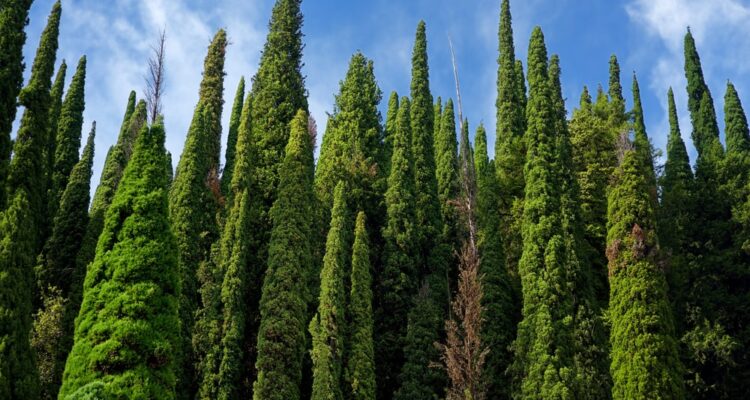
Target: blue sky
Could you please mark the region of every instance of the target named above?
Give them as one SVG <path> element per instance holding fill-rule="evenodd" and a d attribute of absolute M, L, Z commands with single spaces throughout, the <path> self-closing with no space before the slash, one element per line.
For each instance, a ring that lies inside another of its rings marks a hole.
<path fill-rule="evenodd" d="M 719 116 L 723 120 L 723 98 L 727 78 L 734 82 L 742 99 L 749 101 L 750 91 L 750 0 L 511 0 L 517 57 L 525 62 L 529 35 L 535 24 L 543 27 L 549 52 L 561 55 L 563 91 L 569 113 L 578 103 L 583 84 L 594 90 L 599 83 L 607 84 L 608 58 L 614 52 L 620 60 L 629 108 L 632 71 L 638 74 L 644 104 L 648 131 L 656 147 L 664 148 L 667 133 L 666 96 L 667 87 L 674 86 L 683 134 L 694 159 L 687 112 L 681 43 L 687 26 L 692 28 Z M 78 58 L 85 53 L 88 58 L 84 136 L 93 120 L 97 121 L 96 156 L 93 182 L 96 186 L 107 149 L 115 142 L 128 94 L 132 88 L 142 95 L 149 50 L 162 27 L 167 29 L 167 79 L 164 106 L 168 147 L 176 166 L 195 105 L 207 45 L 217 29 L 226 28 L 232 44 L 227 52 L 224 127 L 226 133 L 230 104 L 241 75 L 249 79 L 255 74 L 274 0 L 64 0 L 58 63 L 64 58 L 69 66 L 68 83 Z M 431 86 L 434 96 L 455 97 L 448 38 L 452 36 L 460 75 L 465 116 L 469 119 L 472 132 L 479 122 L 485 123 L 492 143 L 495 121 L 497 29 L 500 0 L 373 0 L 365 2 L 346 0 L 310 0 L 303 3 L 305 43 L 304 60 L 311 113 L 317 120 L 321 135 L 338 86 L 345 73 L 350 56 L 358 49 L 374 61 L 376 76 L 384 94 L 383 115 L 390 91 L 408 95 L 411 49 L 416 23 L 423 18 L 427 24 Z M 31 10 L 25 56 L 30 65 L 53 0 L 35 0 Z"/>

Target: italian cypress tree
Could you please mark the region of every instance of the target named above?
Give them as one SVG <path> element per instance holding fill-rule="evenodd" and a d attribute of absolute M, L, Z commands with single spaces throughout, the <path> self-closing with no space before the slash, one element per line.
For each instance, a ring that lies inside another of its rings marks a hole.
<path fill-rule="evenodd" d="M 28 85 L 19 94 L 19 102 L 25 109 L 16 139 L 8 175 L 7 192 L 10 198 L 19 190 L 25 190 L 35 225 L 30 226 L 34 237 L 34 249 L 38 250 L 42 246 L 40 231 L 46 215 L 46 164 L 40 156 L 45 154 L 48 136 L 51 81 L 53 73 L 58 44 L 59 25 L 61 8 L 59 1 L 54 4 L 46 26 L 41 36 Z"/>
<path fill-rule="evenodd" d="M 85 271 L 89 263 L 94 259 L 97 243 L 104 226 L 105 214 L 111 203 L 125 169 L 131 157 L 138 132 L 141 130 L 146 121 L 146 102 L 141 100 L 136 107 L 135 103 L 136 97 L 135 92 L 131 92 L 127 105 L 125 114 L 119 135 L 116 144 L 110 148 L 106 157 L 99 183 L 91 202 L 90 217 L 87 229 L 77 259 L 77 268 Z"/>
<path fill-rule="evenodd" d="M 144 127 L 138 137 L 133 154 L 106 215 L 105 227 L 99 240 L 95 259 L 86 272 L 81 309 L 76 321 L 74 345 L 66 364 L 60 398 L 79 399 L 94 384 L 101 385 L 101 398 L 136 398 L 169 399 L 175 396 L 177 349 L 180 343 L 180 323 L 178 310 L 180 287 L 176 240 L 170 228 L 169 217 L 163 120 L 160 116 L 151 128 Z"/>
<path fill-rule="evenodd" d="M 668 258 L 670 263 L 667 273 L 667 279 L 674 308 L 675 321 L 678 333 L 684 330 L 682 321 L 687 313 L 684 308 L 686 289 L 684 280 L 690 266 L 689 262 L 690 246 L 689 240 L 693 214 L 693 176 L 686 147 L 681 135 L 673 92 L 671 87 L 668 93 L 668 106 L 670 129 L 667 145 L 667 157 L 664 167 L 664 173 L 660 180 L 661 196 L 661 201 L 657 216 L 659 217 L 657 225 L 661 249 Z"/>
<path fill-rule="evenodd" d="M 48 188 L 52 189 L 52 183 L 55 159 L 56 138 L 59 120 L 62 108 L 64 87 L 67 70 L 67 65 L 65 60 L 63 60 L 56 75 L 50 94 L 51 102 L 49 112 L 49 130 L 47 140 L 46 138 L 47 147 L 45 151 L 47 178 L 45 182 Z M 50 226 L 54 217 L 54 213 L 50 216 Z"/>
<path fill-rule="evenodd" d="M 644 115 L 640 95 L 639 85 L 635 73 L 633 75 L 633 85 L 632 89 L 634 105 L 633 112 L 634 145 L 636 152 L 641 159 L 641 163 L 649 167 L 644 170 L 647 176 L 648 189 L 655 206 L 657 202 L 656 177 L 654 167 L 653 152 L 650 140 L 646 131 Z"/>
<path fill-rule="evenodd" d="M 353 208 L 363 210 L 369 215 L 376 216 L 382 214 L 378 209 L 384 189 L 378 186 L 382 184 L 382 166 L 378 163 L 380 155 L 382 139 L 381 116 L 377 108 L 382 96 L 375 79 L 372 61 L 367 59 L 362 53 L 358 52 L 352 56 L 346 76 L 340 85 L 340 90 L 336 98 L 334 109 L 327 128 L 316 169 L 315 186 L 316 194 L 325 209 L 326 220 L 334 201 L 333 195 L 338 181 L 344 181 L 347 186 L 349 202 Z"/>
<path fill-rule="evenodd" d="M 61 109 L 59 121 L 57 123 L 57 132 L 54 145 L 55 153 L 53 169 L 51 171 L 51 186 L 48 194 L 49 198 L 49 216 L 55 217 L 62 193 L 66 188 L 71 171 L 79 159 L 79 149 L 81 142 L 83 119 L 83 113 L 85 106 L 85 90 L 86 56 L 82 56 L 79 62 Z"/>
<path fill-rule="evenodd" d="M 519 299 L 514 298 L 514 293 L 506 266 L 501 233 L 502 216 L 500 214 L 500 189 L 493 163 L 488 157 L 486 133 L 484 126 L 480 124 L 475 135 L 474 160 L 477 178 L 477 201 L 476 206 L 477 242 L 480 258 L 480 274 L 483 275 L 482 282 L 483 294 L 482 298 L 483 320 L 481 335 L 483 345 L 490 349 L 483 367 L 483 375 L 486 379 L 487 397 L 491 399 L 510 399 L 510 377 L 506 372 L 512 361 L 512 354 L 509 349 L 515 335 L 516 323 L 518 319 L 516 303 Z"/>
<path fill-rule="evenodd" d="M 286 148 L 284 161 L 279 171 L 281 179 L 279 183 L 278 198 L 270 212 L 273 226 L 268 254 L 268 267 L 264 280 L 260 305 L 261 322 L 258 335 L 257 378 L 254 384 L 254 399 L 298 399 L 300 395 L 300 386 L 302 375 L 302 363 L 305 346 L 305 321 L 308 317 L 307 306 L 307 278 L 311 270 L 311 252 L 308 240 L 311 230 L 312 220 L 311 216 L 313 165 L 312 139 L 307 129 L 308 117 L 304 110 L 300 110 L 291 124 L 288 144 Z"/>
<path fill-rule="evenodd" d="M 610 127 L 608 120 L 609 113 L 600 114 L 596 112 L 587 88 L 584 88 L 578 109 L 574 110 L 569 125 L 571 141 L 573 148 L 573 165 L 579 190 L 579 210 L 583 232 L 583 239 L 581 243 L 581 256 L 585 258 L 590 265 L 595 293 L 602 307 L 606 307 L 608 301 L 607 262 L 605 253 L 606 243 L 607 192 L 610 179 L 616 165 L 615 133 Z M 605 97 L 604 106 L 609 107 Z"/>
<path fill-rule="evenodd" d="M 659 247 L 655 227 L 654 205 L 650 193 L 649 173 L 645 169 L 654 168 L 644 163 L 638 152 L 626 149 L 623 160 L 615 175 L 613 187 L 609 194 L 607 253 L 609 260 L 609 273 L 611 289 L 610 306 L 612 358 L 611 371 L 614 385 L 612 394 L 614 399 L 683 399 L 684 395 L 680 363 L 664 273 L 658 262 Z"/>
<path fill-rule="evenodd" d="M 609 85 L 608 89 L 610 109 L 609 110 L 609 124 L 615 127 L 620 127 L 627 122 L 627 118 L 625 100 L 623 96 L 623 90 L 620 79 L 620 67 L 616 56 L 614 54 L 610 56 L 609 65 Z"/>
<path fill-rule="evenodd" d="M 507 238 L 504 243 L 507 268 L 513 271 L 517 271 L 522 250 L 521 225 L 524 191 L 524 167 L 526 150 L 524 140 L 526 125 L 526 90 L 521 62 L 515 59 L 515 50 L 513 42 L 512 20 L 509 0 L 502 0 L 501 7 L 499 29 L 499 48 L 496 111 L 497 118 L 495 148 L 495 162 L 499 183 L 503 193 L 501 206 L 503 237 Z"/>
<path fill-rule="evenodd" d="M 394 91 L 390 93 L 384 129 L 384 134 L 382 150 L 382 162 L 384 166 L 383 170 L 386 177 L 390 176 L 390 166 L 392 154 L 393 143 L 393 137 L 396 133 L 397 127 L 399 104 L 399 98 L 397 93 Z"/>
<path fill-rule="evenodd" d="M 258 242 L 263 244 L 257 251 L 266 254 L 271 224 L 268 213 L 275 200 L 279 178 L 279 169 L 284 158 L 284 150 L 289 138 L 289 124 L 300 109 L 307 111 L 308 106 L 302 71 L 302 31 L 303 17 L 300 9 L 302 0 L 277 0 L 273 8 L 266 42 L 263 50 L 259 68 L 252 82 L 253 103 L 252 107 L 253 135 L 258 159 L 253 173 L 254 181 L 253 193 L 259 195 L 258 207 L 261 217 L 257 231 L 261 236 Z"/>
<path fill-rule="evenodd" d="M 452 99 L 447 99 L 440 119 L 439 130 L 436 128 L 435 152 L 437 165 L 437 171 L 438 195 L 440 203 L 443 226 L 442 236 L 445 243 L 450 245 L 452 255 L 459 250 L 460 246 L 458 234 L 458 217 L 456 208 L 454 204 L 459 195 L 460 188 L 458 180 L 458 146 L 456 132 L 454 107 Z"/>
<path fill-rule="evenodd" d="M 234 168 L 230 190 L 226 195 L 228 200 L 227 214 L 220 240 L 213 246 L 211 261 L 202 264 L 198 274 L 201 284 L 200 291 L 202 304 L 196 315 L 193 345 L 200 356 L 196 367 L 199 379 L 198 399 L 230 399 L 244 394 L 241 380 L 248 357 L 254 346 L 245 346 L 251 338 L 246 335 L 246 311 L 248 307 L 248 293 L 260 291 L 260 276 L 249 277 L 247 268 L 253 256 L 250 252 L 251 245 L 250 241 L 253 220 L 249 190 L 253 157 L 250 114 L 252 99 L 247 97 L 243 106 L 236 145 Z"/>
<path fill-rule="evenodd" d="M 349 231 L 351 222 L 348 210 L 346 184 L 341 181 L 335 188 L 333 208 L 331 214 L 331 221 L 326 242 L 326 249 L 320 279 L 321 284 L 318 311 L 310 323 L 309 328 L 312 338 L 312 350 L 313 374 L 312 399 L 343 399 L 343 355 L 347 326 L 345 316 L 345 303 L 346 299 L 344 276 L 348 268 L 351 240 Z"/>
<path fill-rule="evenodd" d="M 527 158 L 524 171 L 525 181 L 525 198 L 523 216 L 523 252 L 519 265 L 523 297 L 522 319 L 518 327 L 518 333 L 514 346 L 516 359 L 513 368 L 517 377 L 523 377 L 516 389 L 516 398 L 575 398 L 573 325 L 574 305 L 571 291 L 575 285 L 569 268 L 566 250 L 565 224 L 563 220 L 561 198 L 565 192 L 554 169 L 557 160 L 555 127 L 556 113 L 553 94 L 548 77 L 547 54 L 541 29 L 537 27 L 533 31 L 529 47 L 528 75 L 530 94 L 527 109 L 527 130 L 526 134 Z"/>
<path fill-rule="evenodd" d="M 685 72 L 687 80 L 688 108 L 690 112 L 693 129 L 693 141 L 700 157 L 711 151 L 710 149 L 714 146 L 714 140 L 719 138 L 719 131 L 715 115 L 712 96 L 704 78 L 700 58 L 690 29 L 688 28 L 684 41 L 685 65 Z M 707 97 L 705 110 L 701 110 L 704 95 Z"/>
<path fill-rule="evenodd" d="M 411 305 L 411 295 L 417 286 L 417 262 L 418 246 L 415 222 L 415 208 L 414 179 L 411 148 L 410 100 L 405 97 L 400 100 L 396 129 L 391 138 L 392 154 L 388 187 L 385 196 L 387 218 L 383 233 L 385 243 L 382 268 L 379 274 L 376 290 L 378 302 L 376 312 L 376 348 L 380 350 L 376 355 L 378 398 L 386 399 L 391 397 L 397 386 L 396 378 L 404 361 L 403 348 L 406 331 L 403 323 L 407 318 Z"/>
<path fill-rule="evenodd" d="M 199 98 L 170 193 L 170 220 L 179 245 L 179 262 L 182 286 L 180 302 L 180 317 L 182 322 L 183 356 L 182 372 L 178 374 L 178 393 L 180 398 L 190 398 L 195 394 L 194 357 L 190 348 L 195 314 L 199 301 L 197 272 L 201 264 L 209 258 L 211 245 L 220 236 L 216 217 L 221 207 L 219 203 L 220 187 L 218 177 L 223 99 L 224 64 L 227 42 L 226 33 L 223 29 L 218 31 L 210 44 L 204 64 L 203 79 L 200 86 Z"/>
<path fill-rule="evenodd" d="M 46 211 L 44 200 L 45 162 L 43 155 L 45 151 L 49 110 L 49 95 L 57 47 L 57 40 L 61 10 L 60 2 L 56 2 L 49 17 L 47 26 L 43 32 L 28 85 L 20 92 L 20 102 L 25 108 L 18 133 L 8 175 L 7 190 L 9 205 L 0 218 L 0 292 L 6 294 L 0 298 L 0 380 L 0 398 L 38 398 L 38 378 L 29 341 L 29 335 L 32 323 L 32 305 L 34 290 L 34 259 L 41 248 L 40 239 L 42 217 Z"/>
<path fill-rule="evenodd" d="M 576 377 L 579 387 L 578 398 L 605 399 L 609 397 L 610 389 L 607 356 L 607 339 L 601 317 L 603 305 L 598 303 L 595 291 L 596 285 L 591 277 L 594 273 L 582 247 L 584 239 L 584 228 L 581 224 L 580 198 L 573 160 L 573 149 L 567 122 L 560 78 L 561 72 L 558 55 L 553 55 L 550 60 L 549 69 L 549 83 L 551 90 L 555 119 L 557 159 L 554 169 L 560 186 L 562 190 L 561 207 L 562 222 L 564 229 L 565 256 L 564 261 L 572 279 L 574 279 L 573 300 L 575 309 L 573 334 L 576 346 L 575 353 Z"/>
<path fill-rule="evenodd" d="M 231 112 L 227 142 L 227 147 L 225 153 L 225 163 L 221 179 L 222 194 L 227 195 L 231 192 L 232 173 L 233 174 L 236 157 L 236 149 L 244 104 L 245 94 L 245 80 L 243 75 L 240 80 L 236 92 Z"/>
<path fill-rule="evenodd" d="M 345 379 L 346 383 L 345 398 L 356 400 L 374 400 L 376 396 L 376 383 L 374 355 L 373 333 L 372 282 L 366 219 L 364 212 L 360 211 L 357 215 L 352 253 L 349 301 L 347 313 L 349 326 L 346 343 L 345 364 Z"/>
<path fill-rule="evenodd" d="M 37 277 L 43 290 L 52 289 L 45 293 L 45 298 L 58 297 L 65 300 L 64 306 L 56 311 L 53 307 L 46 308 L 37 315 L 33 336 L 40 345 L 36 347 L 38 367 L 40 374 L 42 398 L 49 399 L 56 398 L 59 389 L 67 355 L 72 345 L 73 335 L 73 323 L 78 311 L 84 272 L 76 269 L 76 259 L 89 219 L 88 210 L 94 151 L 95 123 L 94 123 L 80 160 L 71 171 L 70 178 L 61 198 L 61 202 L 54 220 L 52 235 L 45 245 L 37 269 Z M 53 319 L 60 310 L 61 314 L 53 329 L 44 326 L 44 318 Z"/>
<path fill-rule="evenodd" d="M 0 9 L 0 46 L 3 50 L 0 56 L 0 209 L 5 209 L 6 203 L 6 195 L 5 188 L 12 148 L 11 134 L 12 126 L 16 116 L 17 106 L 17 97 L 22 87 L 24 66 L 23 57 L 23 49 L 26 39 L 24 29 L 28 22 L 28 14 L 33 0 L 23 0 L 3 4 Z"/>

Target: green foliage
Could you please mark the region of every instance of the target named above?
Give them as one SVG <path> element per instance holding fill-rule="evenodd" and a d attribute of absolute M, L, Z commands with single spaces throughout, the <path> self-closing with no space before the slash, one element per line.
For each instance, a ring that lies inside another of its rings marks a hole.
<path fill-rule="evenodd" d="M 67 186 L 61 197 L 60 206 L 55 217 L 51 236 L 41 254 L 36 268 L 37 286 L 42 289 L 44 301 L 43 307 L 36 316 L 32 336 L 32 346 L 36 352 L 41 383 L 42 399 L 53 399 L 57 397 L 67 356 L 72 346 L 74 323 L 81 300 L 83 282 L 85 270 L 79 269 L 76 260 L 89 220 L 88 210 L 94 151 L 95 123 L 90 133 L 80 161 L 73 168 Z"/>
<path fill-rule="evenodd" d="M 44 155 L 47 163 L 45 167 L 47 176 L 45 183 L 50 190 L 52 189 L 52 183 L 54 170 L 56 147 L 56 139 L 63 101 L 63 95 L 67 65 L 64 59 L 58 70 L 50 93 L 49 124 L 48 136 L 45 140 L 47 145 Z M 51 226 L 55 214 L 50 212 L 49 219 Z"/>
<path fill-rule="evenodd" d="M 412 304 L 411 297 L 417 286 L 417 265 L 418 244 L 415 223 L 415 200 L 414 177 L 411 149 L 411 133 L 410 110 L 411 104 L 408 98 L 404 97 L 400 101 L 395 132 L 390 136 L 392 152 L 390 171 L 385 199 L 387 214 L 383 235 L 385 243 L 383 261 L 376 285 L 377 300 L 376 315 L 376 347 L 378 351 L 376 355 L 378 398 L 390 398 L 397 385 L 396 377 L 404 361 L 403 348 L 406 331 L 404 324 Z"/>
<path fill-rule="evenodd" d="M 105 160 L 99 184 L 92 199 L 88 226 L 77 259 L 77 269 L 85 271 L 95 255 L 97 242 L 103 229 L 105 216 L 114 196 L 125 169 L 131 157 L 138 133 L 146 122 L 146 102 L 141 100 L 136 107 L 135 102 L 136 98 L 135 92 L 131 92 L 120 132 L 116 144 L 110 148 Z"/>
<path fill-rule="evenodd" d="M 180 343 L 180 321 L 178 311 L 180 288 L 176 240 L 169 226 L 167 183 L 163 122 L 160 117 L 151 128 L 144 127 L 138 137 L 131 161 L 126 168 L 111 205 L 107 211 L 104 229 L 99 240 L 95 260 L 88 268 L 85 279 L 81 309 L 76 320 L 74 346 L 67 360 L 60 397 L 74 394 L 81 388 L 98 381 L 102 382 L 101 393 L 103 398 L 170 399 L 175 397 L 177 347 Z"/>
<path fill-rule="evenodd" d="M 614 384 L 612 393 L 614 399 L 684 399 L 682 368 L 680 363 L 671 310 L 668 300 L 666 282 L 663 270 L 659 264 L 659 252 L 653 205 L 649 192 L 649 173 L 644 170 L 653 167 L 643 164 L 643 159 L 636 151 L 626 150 L 623 160 L 615 175 L 613 187 L 609 194 L 607 250 L 611 290 L 609 313 L 611 325 L 611 372 Z"/>
<path fill-rule="evenodd" d="M 384 129 L 384 134 L 382 152 L 382 161 L 384 166 L 383 170 L 386 177 L 390 176 L 390 166 L 393 149 L 393 136 L 395 135 L 397 128 L 398 113 L 399 107 L 399 98 L 397 93 L 394 91 L 390 93 Z"/>
<path fill-rule="evenodd" d="M 609 122 L 612 127 L 619 127 L 627 122 L 627 118 L 625 101 L 623 95 L 623 90 L 620 79 L 620 67 L 616 56 L 614 54 L 610 56 L 609 65 L 609 85 L 608 89 L 609 99 Z"/>
<path fill-rule="evenodd" d="M 692 34 L 689 27 L 684 39 L 685 73 L 687 80 L 688 108 L 690 112 L 693 129 L 692 138 L 699 155 L 699 158 L 709 152 L 714 145 L 714 140 L 719 138 L 719 131 L 716 119 L 712 96 L 708 87 L 705 82 L 700 59 Z M 704 101 L 707 103 L 703 106 Z"/>
<path fill-rule="evenodd" d="M 309 239 L 311 232 L 313 191 L 312 187 L 313 169 L 312 139 L 308 131 L 308 116 L 304 110 L 299 110 L 290 127 L 289 143 L 286 148 L 284 161 L 281 166 L 278 198 L 270 212 L 273 225 L 268 253 L 268 268 L 265 275 L 260 304 L 261 319 L 257 342 L 258 354 L 256 364 L 257 378 L 254 384 L 253 399 L 299 399 L 302 374 L 302 363 L 305 346 L 305 321 L 308 317 L 307 307 L 308 297 L 307 278 L 312 269 Z"/>
<path fill-rule="evenodd" d="M 653 151 L 651 143 L 646 130 L 645 123 L 638 82 L 634 73 L 633 76 L 633 85 L 632 89 L 634 102 L 633 115 L 634 143 L 636 154 L 641 158 L 640 163 L 646 166 L 644 171 L 647 175 L 648 191 L 655 206 L 657 202 L 656 177 L 654 169 Z"/>
<path fill-rule="evenodd" d="M 17 97 L 22 87 L 23 81 L 23 73 L 25 66 L 23 60 L 23 49 L 26 39 L 24 29 L 28 22 L 28 14 L 33 0 L 22 0 L 9 3 L 4 3 L 0 12 L 0 46 L 3 50 L 0 56 L 0 209 L 5 209 L 6 203 L 6 195 L 5 188 L 12 147 L 11 134 L 12 126 L 16 116 L 17 106 Z"/>
<path fill-rule="evenodd" d="M 85 106 L 84 92 L 85 88 L 86 62 L 86 57 L 82 56 L 79 62 L 61 109 L 54 146 L 55 152 L 53 169 L 49 172 L 51 176 L 51 186 L 48 193 L 49 201 L 49 215 L 55 217 L 61 196 L 67 185 L 69 177 L 73 168 L 79 160 L 79 148 L 81 144 L 81 138 L 83 122 L 83 113 Z"/>
<path fill-rule="evenodd" d="M 374 400 L 376 395 L 375 359 L 374 354 L 375 350 L 373 342 L 373 298 L 369 243 L 368 239 L 364 212 L 360 211 L 357 215 L 352 253 L 349 304 L 347 312 L 349 325 L 348 334 L 346 341 L 346 354 L 345 377 L 346 385 L 345 394 L 346 398 L 354 400 Z"/>
<path fill-rule="evenodd" d="M 46 154 L 49 124 L 49 115 L 51 83 L 58 46 L 58 39 L 61 10 L 60 1 L 54 4 L 46 26 L 42 33 L 28 84 L 19 94 L 19 104 L 25 108 L 20 124 L 13 150 L 13 155 L 8 172 L 7 193 L 9 199 L 15 197 L 16 190 L 25 190 L 32 217 L 31 225 L 26 227 L 33 232 L 34 252 L 41 248 L 43 238 L 41 232 L 47 214 L 46 193 L 47 188 L 45 184 L 47 175 L 46 163 L 42 155 Z"/>
<path fill-rule="evenodd" d="M 345 343 L 346 322 L 345 315 L 345 288 L 344 277 L 348 267 L 351 247 L 350 228 L 351 223 L 348 209 L 347 186 L 342 180 L 336 185 L 330 226 L 327 237 L 325 254 L 320 279 L 320 292 L 317 312 L 308 326 L 312 337 L 312 350 L 313 374 L 312 399 L 343 399 L 343 355 Z"/>
<path fill-rule="evenodd" d="M 227 147 L 225 153 L 225 163 L 221 179 L 221 184 L 222 192 L 226 197 L 231 193 L 231 185 L 236 156 L 236 149 L 239 133 L 239 127 L 240 127 L 245 95 L 245 80 L 243 75 L 238 85 L 231 111 L 227 141 Z"/>
<path fill-rule="evenodd" d="M 516 305 L 521 300 L 516 297 L 506 265 L 501 232 L 502 217 L 500 213 L 501 192 L 495 171 L 494 164 L 488 157 L 486 132 L 483 125 L 478 126 L 475 136 L 475 145 L 474 160 L 477 176 L 476 220 L 477 224 L 477 245 L 480 256 L 479 272 L 482 277 L 482 292 L 483 320 L 481 338 L 483 345 L 490 350 L 483 368 L 483 375 L 487 381 L 487 397 L 491 399 L 510 399 L 510 377 L 506 372 L 512 361 L 510 346 L 515 336 L 519 311 Z"/>
<path fill-rule="evenodd" d="M 191 398 L 197 390 L 194 367 L 194 355 L 190 345 L 193 334 L 194 315 L 199 303 L 197 271 L 209 258 L 211 246 L 219 237 L 217 214 L 221 209 L 220 199 L 221 193 L 218 173 L 220 153 L 221 119 L 223 100 L 224 65 L 227 42 L 226 32 L 222 29 L 217 32 L 210 45 L 204 63 L 203 79 L 200 86 L 199 97 L 170 193 L 170 219 L 178 244 L 179 267 L 182 285 L 180 304 L 180 318 L 182 322 L 182 371 L 178 377 L 178 398 Z"/>
<path fill-rule="evenodd" d="M 514 344 L 515 359 L 513 369 L 517 382 L 514 397 L 521 399 L 563 399 L 575 397 L 573 318 L 575 307 L 571 291 L 575 286 L 569 251 L 569 240 L 565 231 L 569 228 L 563 210 L 565 190 L 555 169 L 558 159 L 555 126 L 559 111 L 555 106 L 554 89 L 550 87 L 546 49 L 541 29 L 537 27 L 532 34 L 529 47 L 528 76 L 530 92 L 527 110 L 527 130 L 526 134 L 527 156 L 524 172 L 525 180 L 525 200 L 523 214 L 523 252 L 519 265 L 523 297 L 522 319 L 518 326 L 518 334 Z"/>
<path fill-rule="evenodd" d="M 458 144 L 456 134 L 456 127 L 453 100 L 448 99 L 445 104 L 445 108 L 441 116 L 439 128 L 436 128 L 435 151 L 437 166 L 436 170 L 438 189 L 438 196 L 440 204 L 443 226 L 442 239 L 449 247 L 452 255 L 460 249 L 458 233 L 458 215 L 455 205 L 455 200 L 459 197 L 460 187 L 458 179 Z"/>

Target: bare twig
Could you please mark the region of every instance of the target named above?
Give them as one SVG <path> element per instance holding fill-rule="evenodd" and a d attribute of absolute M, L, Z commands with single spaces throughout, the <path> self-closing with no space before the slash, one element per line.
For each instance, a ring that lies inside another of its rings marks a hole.
<path fill-rule="evenodd" d="M 157 117 L 162 111 L 162 107 L 161 98 L 164 90 L 165 80 L 165 69 L 164 65 L 165 59 L 165 51 L 166 31 L 162 30 L 157 41 L 156 45 L 152 46 L 152 55 L 148 62 L 148 72 L 145 78 L 146 86 L 145 95 L 148 105 L 148 110 L 149 118 L 153 124 Z"/>

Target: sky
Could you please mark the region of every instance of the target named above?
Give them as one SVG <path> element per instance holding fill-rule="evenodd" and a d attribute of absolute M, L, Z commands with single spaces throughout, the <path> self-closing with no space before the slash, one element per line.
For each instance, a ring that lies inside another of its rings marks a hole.
<path fill-rule="evenodd" d="M 563 92 L 569 114 L 577 106 L 584 84 L 595 92 L 597 85 L 608 83 L 608 58 L 615 53 L 620 61 L 628 108 L 632 106 L 630 94 L 633 73 L 638 74 L 648 132 L 655 147 L 664 149 L 668 132 L 666 92 L 670 86 L 674 88 L 683 137 L 694 161 L 683 68 L 683 38 L 688 25 L 695 37 L 723 131 L 723 99 L 728 78 L 734 83 L 742 99 L 749 103 L 750 93 L 750 0 L 511 0 L 516 56 L 526 64 L 527 43 L 534 25 L 543 27 L 549 54 L 560 54 Z M 97 186 L 107 149 L 115 143 L 130 90 L 136 90 L 142 98 L 148 57 L 161 29 L 166 30 L 166 81 L 163 109 L 167 133 L 166 145 L 177 165 L 197 99 L 203 63 L 208 44 L 218 28 L 226 28 L 231 44 L 227 51 L 223 122 L 225 142 L 231 105 L 241 75 L 249 81 L 256 72 L 274 0 L 64 0 L 57 65 L 65 58 L 68 64 L 67 88 L 79 57 L 87 55 L 86 105 L 83 135 L 88 133 L 92 120 L 97 122 L 96 150 L 92 191 Z M 498 30 L 500 0 L 369 0 L 304 0 L 304 66 L 311 113 L 318 122 L 319 140 L 352 54 L 358 50 L 374 61 L 376 77 L 383 94 L 380 110 L 384 117 L 389 93 L 409 94 L 411 51 L 417 23 L 423 19 L 427 26 L 431 89 L 434 97 L 456 98 L 448 37 L 453 41 L 459 73 L 464 114 L 472 132 L 480 122 L 487 128 L 491 155 L 494 141 Z M 32 4 L 24 54 L 27 64 L 25 79 L 29 76 L 30 65 L 54 0 L 37 0 Z"/>

